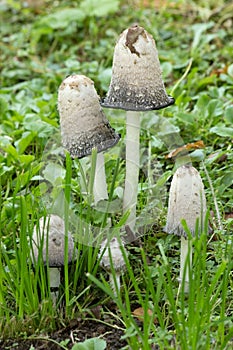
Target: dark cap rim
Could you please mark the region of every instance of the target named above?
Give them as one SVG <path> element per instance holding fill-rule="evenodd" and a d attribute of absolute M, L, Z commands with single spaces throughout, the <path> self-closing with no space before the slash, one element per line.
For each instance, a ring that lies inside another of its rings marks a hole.
<path fill-rule="evenodd" d="M 125 110 L 128 111 L 144 111 L 157 110 L 162 109 L 174 104 L 175 103 L 175 99 L 173 97 L 169 96 L 168 95 L 169 100 L 168 102 L 158 106 L 159 105 L 147 105 L 149 106 L 141 105 L 137 105 L 137 103 L 134 103 L 136 104 L 122 102 L 122 103 L 118 101 L 116 102 L 108 102 L 106 97 L 101 99 L 100 103 L 102 107 L 106 108 L 119 109 Z"/>

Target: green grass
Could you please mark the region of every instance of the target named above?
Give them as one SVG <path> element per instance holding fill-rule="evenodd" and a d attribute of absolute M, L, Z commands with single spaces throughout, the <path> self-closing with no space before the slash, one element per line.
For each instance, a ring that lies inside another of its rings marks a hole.
<path fill-rule="evenodd" d="M 154 1 L 147 1 L 148 7 L 133 1 L 126 2 L 113 1 L 106 6 L 103 1 L 94 1 L 96 8 L 92 8 L 89 1 L 42 1 L 40 8 L 25 7 L 20 1 L 6 0 L 0 4 L 1 22 L 0 134 L 0 333 L 2 338 L 48 334 L 78 317 L 84 318 L 94 305 L 106 305 L 113 299 L 117 306 L 116 319 L 125 331 L 125 338 L 132 349 L 151 349 L 153 344 L 159 345 L 160 349 L 197 349 L 224 350 L 232 348 L 233 329 L 232 318 L 233 301 L 232 282 L 232 242 L 233 220 L 227 217 L 233 212 L 233 142 L 233 119 L 232 10 L 231 2 L 168 1 L 164 7 L 154 9 Z M 93 178 L 96 154 L 81 160 L 73 160 L 62 155 L 57 107 L 57 90 L 62 80 L 71 73 L 84 74 L 94 80 L 97 91 L 102 97 L 106 92 L 110 81 L 113 50 L 117 38 L 122 31 L 136 21 L 155 37 L 167 91 L 174 96 L 177 103 L 162 111 L 142 113 L 141 122 L 141 163 L 137 211 L 137 229 L 147 224 L 152 225 L 141 237 L 141 248 L 132 243 L 127 247 L 129 254 L 125 256 L 126 270 L 122 277 L 122 287 L 116 298 L 108 283 L 108 276 L 99 266 L 98 243 L 108 231 L 107 221 L 112 220 L 111 234 L 119 234 L 127 218 L 121 211 L 125 171 L 125 111 L 104 110 L 111 124 L 121 136 L 120 144 L 105 152 L 106 172 L 108 181 L 109 203 L 102 203 L 97 209 L 92 206 Z M 187 296 L 179 287 L 177 280 L 179 273 L 179 238 L 167 235 L 162 231 L 165 225 L 169 186 L 175 163 L 165 157 L 172 149 L 202 139 L 206 148 L 190 151 L 189 156 L 194 166 L 200 171 L 205 187 L 213 234 L 207 236 L 207 226 L 199 237 L 193 238 L 193 266 L 190 272 L 190 292 Z M 47 267 L 40 263 L 34 266 L 31 257 L 31 238 L 34 226 L 51 211 L 65 218 L 66 232 L 71 229 L 76 245 L 76 260 L 71 267 L 66 264 L 57 309 L 53 307 L 48 286 Z M 144 317 L 141 323 L 132 315 L 136 307 L 143 307 Z"/>
<path fill-rule="evenodd" d="M 180 347 L 184 349 L 222 349 L 231 348 L 232 344 L 227 347 L 227 341 L 231 338 L 233 330 L 231 317 L 226 317 L 226 307 L 228 287 L 227 279 L 232 268 L 231 263 L 231 254 L 225 250 L 225 256 L 220 264 L 213 269 L 209 263 L 207 251 L 208 245 L 206 230 L 200 237 L 196 237 L 193 241 L 194 251 L 193 268 L 190 274 L 190 291 L 188 295 L 181 290 L 178 294 L 178 284 L 174 278 L 173 265 L 162 244 L 158 243 L 158 249 L 161 255 L 161 263 L 153 266 L 148 266 L 144 249 L 140 250 L 142 267 L 144 278 L 142 289 L 142 282 L 134 272 L 130 260 L 125 256 L 128 276 L 124 278 L 122 291 L 115 297 L 108 283 L 103 277 L 101 281 L 90 275 L 89 278 L 115 301 L 120 311 L 122 322 L 127 329 L 126 336 L 131 347 L 136 349 L 138 345 L 145 349 L 151 349 L 151 344 L 158 344 L 163 349 L 171 349 Z M 143 331 L 138 325 L 133 316 L 133 309 L 135 301 L 144 309 Z M 148 310 L 153 311 L 152 315 L 148 315 Z M 169 345 L 172 338 L 173 338 L 173 345 Z M 131 290 L 128 289 L 130 280 Z M 229 246 L 224 248 L 228 250 Z"/>

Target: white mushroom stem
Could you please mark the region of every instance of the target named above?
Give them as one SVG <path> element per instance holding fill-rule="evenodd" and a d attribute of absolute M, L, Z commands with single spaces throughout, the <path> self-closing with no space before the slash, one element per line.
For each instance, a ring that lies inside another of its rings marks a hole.
<path fill-rule="evenodd" d="M 59 288 L 61 281 L 60 276 L 60 272 L 61 272 L 59 267 L 49 267 L 49 274 L 50 288 L 50 292 L 51 298 L 53 302 L 53 304 L 56 304 L 58 296 Z"/>
<path fill-rule="evenodd" d="M 104 156 L 103 152 L 99 153 L 97 153 L 96 164 L 95 174 L 94 181 L 93 193 L 94 197 L 94 202 L 95 206 L 100 200 L 108 200 L 108 195 L 107 186 L 105 169 Z"/>
<path fill-rule="evenodd" d="M 181 237 L 181 241 L 180 260 L 180 274 L 179 276 L 180 288 L 182 287 L 182 283 L 184 283 L 184 292 L 187 293 L 189 292 L 189 272 L 192 266 L 192 246 L 190 240 L 182 236 Z"/>
<path fill-rule="evenodd" d="M 140 156 L 140 112 L 131 111 L 127 111 L 126 116 L 126 166 L 125 185 L 123 201 L 123 212 L 125 213 L 130 210 L 129 218 L 128 216 L 126 223 L 134 232 L 136 220 L 136 209 L 138 189 L 139 168 Z"/>

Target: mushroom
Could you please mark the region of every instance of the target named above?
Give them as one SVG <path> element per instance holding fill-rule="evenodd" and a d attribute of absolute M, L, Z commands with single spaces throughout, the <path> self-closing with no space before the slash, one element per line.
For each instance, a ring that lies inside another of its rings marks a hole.
<path fill-rule="evenodd" d="M 109 89 L 106 96 L 101 103 L 103 107 L 123 109 L 127 111 L 126 116 L 126 165 L 125 188 L 123 202 L 123 212 L 131 211 L 126 223 L 134 231 L 136 219 L 136 208 L 138 187 L 139 165 L 140 115 L 139 111 L 144 111 L 161 109 L 173 104 L 175 99 L 167 95 L 162 78 L 159 59 L 154 39 L 145 29 L 137 25 L 134 25 L 122 32 L 116 44 L 114 52 L 112 77 Z"/>
<path fill-rule="evenodd" d="M 117 295 L 117 291 L 121 290 L 120 289 L 120 276 L 122 272 L 125 268 L 125 262 L 124 257 L 122 253 L 122 249 L 125 249 L 123 245 L 121 246 L 117 238 L 117 237 L 114 236 L 111 240 L 107 239 L 104 240 L 101 245 L 99 254 L 100 262 L 101 267 L 105 269 L 109 274 L 109 280 L 110 286 L 111 286 L 115 296 Z M 112 273 L 112 269 L 113 269 L 115 270 L 115 274 L 116 284 Z"/>
<path fill-rule="evenodd" d="M 179 167 L 174 173 L 170 188 L 168 208 L 167 219 L 166 225 L 164 231 L 170 234 L 181 236 L 180 265 L 180 273 L 179 277 L 180 287 L 183 280 L 184 284 L 184 290 L 187 294 L 189 290 L 189 269 L 191 269 L 192 261 L 192 248 L 187 233 L 182 225 L 181 221 L 185 220 L 190 232 L 194 237 L 197 227 L 199 234 L 203 229 L 203 224 L 206 214 L 207 209 L 203 183 L 199 173 L 192 165 L 188 164 Z"/>
<path fill-rule="evenodd" d="M 103 151 L 115 145 L 119 141 L 120 137 L 111 126 L 104 114 L 99 102 L 99 98 L 95 89 L 93 81 L 83 75 L 72 75 L 63 80 L 59 88 L 58 95 L 58 107 L 60 118 L 62 142 L 64 148 L 69 151 L 72 158 L 81 158 L 90 155 L 95 147 L 98 153 L 97 157 L 94 184 L 94 201 L 96 205 L 100 200 L 108 198 L 104 161 Z"/>
<path fill-rule="evenodd" d="M 33 232 L 32 241 L 32 251 L 31 255 L 34 262 L 37 262 L 40 257 L 42 258 L 44 265 L 48 264 L 49 268 L 49 273 L 50 291 L 53 302 L 56 303 L 57 298 L 58 294 L 58 290 L 61 282 L 61 271 L 65 263 L 71 264 L 74 250 L 74 242 L 71 234 L 69 231 L 67 236 L 68 242 L 68 262 L 65 261 L 65 225 L 63 219 L 56 215 L 52 214 L 45 218 L 41 217 L 39 221 L 39 226 L 35 225 Z"/>

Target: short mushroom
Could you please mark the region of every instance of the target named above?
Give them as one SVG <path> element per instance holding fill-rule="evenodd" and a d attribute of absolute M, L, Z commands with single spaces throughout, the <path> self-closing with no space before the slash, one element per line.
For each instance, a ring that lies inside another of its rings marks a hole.
<path fill-rule="evenodd" d="M 38 228 L 37 225 L 34 227 L 32 239 L 32 251 L 31 255 L 34 262 L 37 262 L 40 257 L 43 261 L 44 265 L 48 264 L 49 270 L 50 291 L 53 302 L 56 303 L 59 288 L 61 281 L 60 273 L 65 263 L 69 264 L 72 262 L 74 250 L 74 242 L 71 233 L 68 232 L 68 260 L 69 261 L 65 262 L 65 225 L 63 219 L 56 215 L 52 214 L 44 219 L 44 217 L 40 218 Z"/>
<path fill-rule="evenodd" d="M 168 208 L 167 219 L 166 225 L 164 231 L 170 234 L 181 236 L 180 267 L 180 274 L 179 278 L 180 286 L 182 285 L 182 281 L 184 281 L 184 290 L 187 294 L 189 290 L 189 268 L 191 268 L 192 262 L 192 248 L 184 228 L 181 221 L 185 220 L 191 234 L 194 235 L 198 224 L 198 233 L 202 232 L 203 228 L 203 222 L 204 222 L 207 210 L 206 205 L 206 201 L 203 183 L 199 173 L 192 165 L 187 164 L 179 167 L 174 173 L 170 188 Z"/>
<path fill-rule="evenodd" d="M 104 162 L 103 151 L 114 146 L 119 141 L 120 137 L 111 126 L 106 117 L 100 105 L 99 98 L 95 89 L 93 81 L 83 75 L 72 75 L 63 80 L 59 88 L 58 95 L 58 107 L 60 118 L 62 142 L 64 148 L 69 151 L 72 158 L 81 158 L 90 155 L 95 147 L 98 153 L 96 166 L 94 186 L 94 200 L 96 205 L 100 200 L 108 198 Z"/>
<path fill-rule="evenodd" d="M 124 257 L 122 253 L 122 249 L 125 249 L 122 243 L 122 245 L 121 246 L 117 238 L 118 237 L 113 237 L 110 241 L 107 239 L 104 240 L 101 245 L 99 255 L 100 259 L 100 264 L 109 274 L 109 282 L 115 295 L 117 295 L 117 289 L 119 292 L 120 288 L 120 276 L 124 270 L 125 268 L 125 262 Z M 112 272 L 112 269 L 116 270 L 115 271 L 115 273 L 116 285 L 114 279 Z"/>
<path fill-rule="evenodd" d="M 162 74 L 155 42 L 152 36 L 143 28 L 137 25 L 134 25 L 122 32 L 116 44 L 114 52 L 112 77 L 109 89 L 106 96 L 101 103 L 103 107 L 122 109 L 127 110 L 126 117 L 126 167 L 125 188 L 123 202 L 123 212 L 131 211 L 126 223 L 134 231 L 136 219 L 136 208 L 138 187 L 139 165 L 140 115 L 139 111 L 146 111 L 164 108 L 174 103 L 174 99 L 167 95 L 162 78 Z"/>

